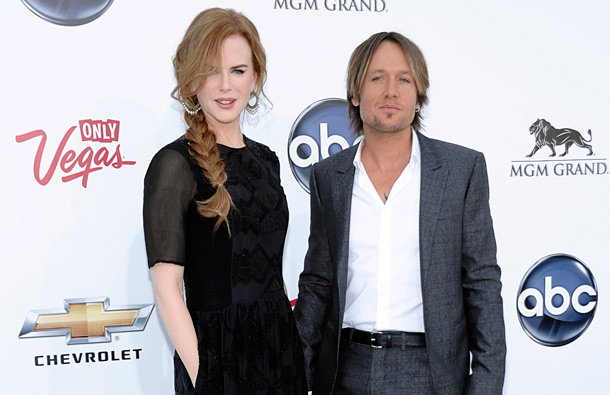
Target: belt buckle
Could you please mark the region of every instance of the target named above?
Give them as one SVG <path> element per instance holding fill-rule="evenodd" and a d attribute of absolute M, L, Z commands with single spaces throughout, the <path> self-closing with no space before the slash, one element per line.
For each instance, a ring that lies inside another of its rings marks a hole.
<path fill-rule="evenodd" d="M 375 336 L 377 334 L 383 334 L 383 332 L 381 331 L 377 332 L 371 332 L 371 344 L 370 344 L 372 348 L 380 349 L 384 347 L 381 345 L 375 345 L 374 342 L 376 341 Z"/>

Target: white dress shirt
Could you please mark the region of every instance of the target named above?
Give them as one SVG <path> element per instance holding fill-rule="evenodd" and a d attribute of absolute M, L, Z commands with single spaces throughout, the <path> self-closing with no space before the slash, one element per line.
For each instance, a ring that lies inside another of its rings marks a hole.
<path fill-rule="evenodd" d="M 423 309 L 421 286 L 419 242 L 419 212 L 421 169 L 421 151 L 416 133 L 412 133 L 412 149 L 410 161 L 392 187 L 385 204 L 377 193 L 361 161 L 361 150 L 366 141 L 362 139 L 354 159 L 355 171 L 352 198 L 349 241 L 349 253 L 346 304 L 343 326 L 368 331 L 397 331 L 424 332 Z"/>

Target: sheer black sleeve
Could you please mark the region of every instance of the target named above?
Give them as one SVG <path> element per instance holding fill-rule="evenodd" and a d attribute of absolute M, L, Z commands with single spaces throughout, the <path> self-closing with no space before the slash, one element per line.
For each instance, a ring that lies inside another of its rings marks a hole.
<path fill-rule="evenodd" d="M 144 193 L 143 218 L 146 247 L 149 267 L 159 262 L 166 262 L 185 265 L 185 217 L 190 204 L 194 204 L 194 197 L 196 193 L 197 184 L 192 171 L 186 158 L 176 150 L 165 148 L 158 152 L 151 162 L 144 180 Z"/>

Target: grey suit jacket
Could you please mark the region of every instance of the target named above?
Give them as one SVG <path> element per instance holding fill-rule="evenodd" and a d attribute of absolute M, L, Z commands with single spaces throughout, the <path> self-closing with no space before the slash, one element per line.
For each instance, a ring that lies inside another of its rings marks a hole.
<path fill-rule="evenodd" d="M 436 394 L 502 394 L 506 350 L 501 292 L 500 270 L 496 262 L 496 247 L 488 201 L 489 192 L 485 160 L 481 153 L 459 146 L 428 138 L 418 133 L 421 150 L 420 234 L 420 257 L 425 333 L 430 364 Z M 340 334 L 345 306 L 351 202 L 354 171 L 353 160 L 357 147 L 351 147 L 324 160 L 313 166 L 310 179 L 311 213 L 309 244 L 303 271 L 299 279 L 299 293 L 294 312 L 305 355 L 308 386 L 316 394 L 332 394 L 337 372 Z"/>

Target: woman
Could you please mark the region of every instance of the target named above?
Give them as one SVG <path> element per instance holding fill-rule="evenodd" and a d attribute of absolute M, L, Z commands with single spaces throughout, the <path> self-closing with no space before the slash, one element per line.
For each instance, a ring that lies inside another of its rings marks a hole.
<path fill-rule="evenodd" d="M 204 11 L 193 20 L 177 50 L 173 61 L 177 86 L 171 95 L 184 105 L 187 130 L 185 135 L 160 150 L 153 158 L 145 178 L 144 205 L 144 224 L 147 252 L 157 307 L 175 348 L 175 388 L 177 394 L 205 393 L 244 394 L 293 394 L 305 392 L 302 354 L 289 302 L 283 288 L 282 255 L 288 220 L 287 202 L 280 183 L 278 158 L 269 148 L 244 136 L 240 127 L 240 117 L 244 109 L 251 113 L 257 110 L 266 77 L 266 58 L 256 28 L 245 16 L 232 10 L 214 8 Z M 182 293 L 183 286 L 186 292 L 186 304 Z"/>

